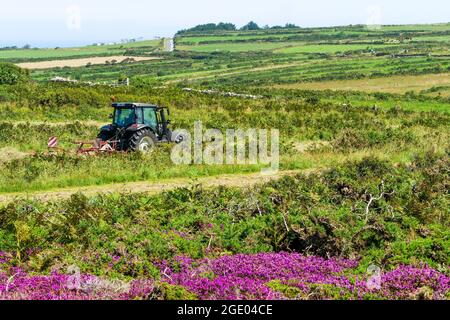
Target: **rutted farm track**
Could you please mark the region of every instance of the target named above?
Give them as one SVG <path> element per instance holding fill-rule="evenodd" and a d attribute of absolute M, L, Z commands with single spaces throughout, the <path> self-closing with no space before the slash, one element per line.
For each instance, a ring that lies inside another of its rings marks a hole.
<path fill-rule="evenodd" d="M 168 179 L 160 181 L 147 181 L 111 184 L 107 185 L 60 189 L 42 192 L 28 193 L 20 193 L 0 194 L 0 203 L 5 203 L 20 199 L 30 199 L 46 201 L 61 199 L 67 199 L 72 195 L 79 192 L 89 196 L 105 193 L 141 193 L 156 194 L 162 192 L 199 184 L 206 188 L 222 186 L 231 187 L 246 187 L 279 179 L 285 176 L 292 176 L 301 173 L 309 173 L 315 171 L 315 169 L 310 169 L 306 170 L 280 171 L 276 174 L 272 175 L 264 175 L 259 172 L 250 174 L 222 175 L 205 177 L 196 179 L 182 178 L 172 179 Z"/>

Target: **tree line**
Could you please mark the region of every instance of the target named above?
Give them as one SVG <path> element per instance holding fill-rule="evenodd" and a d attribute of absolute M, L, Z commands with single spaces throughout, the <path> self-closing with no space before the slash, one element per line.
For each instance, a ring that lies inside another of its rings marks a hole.
<path fill-rule="evenodd" d="M 222 22 L 218 23 L 213 23 L 201 24 L 191 28 L 178 31 L 177 34 L 182 34 L 194 32 L 220 31 L 236 31 L 240 30 L 243 31 L 252 30 L 275 29 L 283 29 L 298 28 L 300 27 L 292 23 L 288 23 L 284 26 L 275 25 L 271 27 L 267 25 L 260 27 L 255 21 L 251 21 L 239 29 L 235 24 L 231 23 L 226 23 Z"/>

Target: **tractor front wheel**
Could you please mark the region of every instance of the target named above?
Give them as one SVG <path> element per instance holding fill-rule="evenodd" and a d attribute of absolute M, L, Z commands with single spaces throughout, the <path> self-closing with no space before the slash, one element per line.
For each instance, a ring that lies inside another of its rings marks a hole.
<path fill-rule="evenodd" d="M 133 134 L 129 140 L 129 149 L 132 151 L 139 151 L 143 153 L 147 153 L 151 152 L 156 145 L 157 141 L 157 139 L 155 135 L 149 130 L 140 130 Z"/>

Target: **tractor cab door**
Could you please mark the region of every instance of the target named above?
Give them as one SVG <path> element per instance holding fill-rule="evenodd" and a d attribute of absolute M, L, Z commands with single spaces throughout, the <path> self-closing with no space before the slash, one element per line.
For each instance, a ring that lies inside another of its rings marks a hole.
<path fill-rule="evenodd" d="M 168 121 L 166 113 L 164 108 L 161 108 L 157 113 L 158 121 L 160 129 L 160 135 L 162 136 L 166 136 L 166 138 L 168 138 L 170 137 L 167 137 L 168 127 Z"/>
<path fill-rule="evenodd" d="M 159 135 L 158 124 L 157 114 L 156 109 L 152 108 L 143 108 L 143 123 L 151 128 Z"/>

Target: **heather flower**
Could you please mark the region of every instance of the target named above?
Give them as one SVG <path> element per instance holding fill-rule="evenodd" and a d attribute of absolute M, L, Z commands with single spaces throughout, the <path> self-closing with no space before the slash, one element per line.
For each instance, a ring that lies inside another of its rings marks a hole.
<path fill-rule="evenodd" d="M 311 256 L 305 256 L 295 253 L 262 253 L 258 254 L 241 254 L 211 259 L 207 258 L 198 260 L 183 256 L 177 257 L 170 261 L 154 262 L 161 271 L 161 281 L 184 288 L 200 299 L 209 300 L 219 299 L 230 300 L 313 299 L 414 299 L 418 298 L 445 299 L 450 289 L 450 277 L 427 266 L 402 266 L 381 275 L 379 287 L 368 286 L 367 275 L 357 275 L 358 261 L 343 259 L 327 259 Z M 156 283 L 151 279 L 136 279 L 130 282 L 102 279 L 88 274 L 80 274 L 75 285 L 70 285 L 74 275 L 66 275 L 55 272 L 49 275 L 32 275 L 17 267 L 8 266 L 12 256 L 0 252 L 0 299 L 73 300 L 104 299 L 150 299 L 157 298 Z M 111 259 L 117 262 L 120 257 L 116 256 Z"/>
<path fill-rule="evenodd" d="M 81 275 L 79 280 L 80 286 L 77 288 L 71 285 L 72 276 L 61 274 L 55 272 L 48 275 L 30 275 L 18 268 L 10 268 L 10 273 L 0 272 L 0 300 L 104 300 L 143 299 L 149 297 L 154 288 L 152 280 L 136 280 L 128 284 L 120 282 L 101 279 L 91 275 Z"/>
<path fill-rule="evenodd" d="M 182 286 L 194 293 L 201 299 L 281 299 L 288 298 L 280 292 L 272 290 L 268 284 L 276 279 L 286 286 L 297 288 L 303 298 L 315 297 L 322 299 L 342 298 L 353 299 L 362 299 L 368 297 L 383 299 L 407 299 L 419 289 L 426 286 L 434 290 L 434 298 L 439 299 L 445 297 L 445 293 L 449 291 L 449 277 L 429 268 L 401 267 L 384 275 L 382 279 L 382 287 L 378 290 L 369 289 L 366 278 L 349 275 L 358 265 L 358 261 L 342 259 L 326 259 L 311 256 L 307 257 L 294 253 L 271 253 L 265 254 L 224 256 L 216 259 L 206 259 L 195 261 L 185 257 L 177 257 L 178 266 L 175 271 L 168 262 L 163 262 L 160 266 L 164 268 L 165 281 L 177 285 Z"/>

